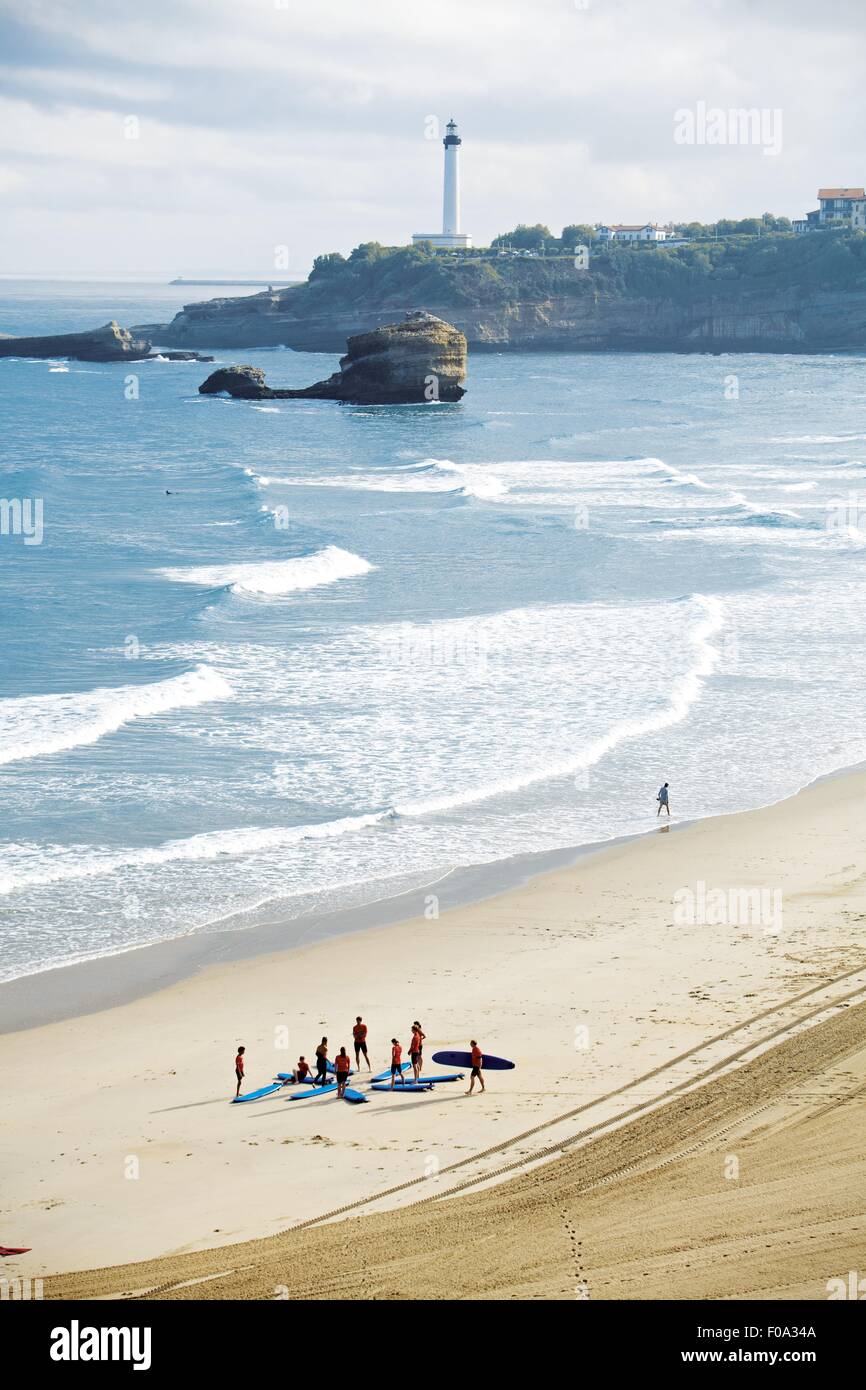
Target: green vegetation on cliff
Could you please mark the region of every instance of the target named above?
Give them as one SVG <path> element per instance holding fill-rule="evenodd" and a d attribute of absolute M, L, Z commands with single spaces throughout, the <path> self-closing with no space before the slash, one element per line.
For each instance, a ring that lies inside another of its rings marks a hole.
<path fill-rule="evenodd" d="M 317 258 L 307 283 L 281 291 L 279 297 L 292 314 L 307 316 L 359 308 L 388 310 L 433 305 L 439 308 L 494 308 L 508 303 L 605 295 L 617 299 L 660 297 L 677 301 L 756 290 L 866 290 L 866 233 L 815 232 L 801 236 L 770 234 L 755 238 L 732 236 L 675 246 L 660 244 L 592 245 L 588 270 L 576 270 L 573 256 L 562 251 L 560 239 L 552 239 L 555 254 L 527 257 L 505 257 L 497 249 L 443 255 L 424 245 L 391 249 L 374 242 L 361 244 L 346 258 L 336 252 Z M 546 228 L 523 228 L 501 240 L 513 246 L 518 232 L 549 234 Z M 570 237 L 585 229 L 571 226 L 564 231 Z"/>

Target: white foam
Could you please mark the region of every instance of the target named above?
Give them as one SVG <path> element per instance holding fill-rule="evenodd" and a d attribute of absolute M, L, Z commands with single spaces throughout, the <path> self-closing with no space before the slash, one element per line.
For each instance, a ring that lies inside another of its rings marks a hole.
<path fill-rule="evenodd" d="M 298 592 L 371 572 L 375 567 L 365 559 L 331 544 L 315 554 L 288 560 L 192 567 L 187 569 L 175 568 L 162 569 L 157 572 L 172 581 L 214 588 L 226 588 L 238 595 L 274 596 Z"/>
<path fill-rule="evenodd" d="M 151 717 L 177 709 L 194 707 L 208 701 L 226 699 L 233 693 L 229 684 L 218 672 L 202 664 L 193 670 L 152 684 L 97 688 L 89 691 L 13 698 L 0 701 L 0 765 L 24 759 L 46 756 L 93 743 L 134 720 Z"/>
<path fill-rule="evenodd" d="M 696 663 L 688 673 L 678 681 L 671 693 L 668 708 L 647 718 L 633 718 L 621 721 L 571 757 L 456 795 L 399 804 L 394 808 L 398 816 L 417 817 L 439 813 L 495 797 L 518 792 L 539 782 L 572 776 L 594 765 L 623 741 L 649 735 L 681 722 L 699 697 L 706 679 L 711 674 L 721 656 L 709 641 L 725 624 L 725 609 L 718 597 L 695 594 L 693 600 L 703 612 L 703 619 L 688 636 L 698 652 Z"/>
<path fill-rule="evenodd" d="M 177 862 L 205 861 L 243 857 L 287 849 L 309 840 L 329 839 L 386 823 L 393 818 L 393 812 L 386 810 L 381 812 L 345 817 L 333 821 L 289 827 L 250 827 L 201 833 L 187 838 L 168 841 L 157 846 L 117 851 L 80 846 L 48 850 L 41 848 L 29 855 L 26 846 L 8 846 L 18 852 L 19 867 L 8 869 L 0 878 L 0 895 L 54 883 L 93 878 L 123 870 L 127 871 Z M 31 860 L 37 867 L 29 868 Z"/>

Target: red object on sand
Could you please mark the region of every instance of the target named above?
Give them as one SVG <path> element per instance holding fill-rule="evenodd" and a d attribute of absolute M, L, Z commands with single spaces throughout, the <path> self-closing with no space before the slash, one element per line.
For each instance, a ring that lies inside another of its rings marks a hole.
<path fill-rule="evenodd" d="M 18 1255 L 30 1252 L 31 1247 L 23 1247 L 17 1248 L 0 1246 L 0 1257 Z"/>

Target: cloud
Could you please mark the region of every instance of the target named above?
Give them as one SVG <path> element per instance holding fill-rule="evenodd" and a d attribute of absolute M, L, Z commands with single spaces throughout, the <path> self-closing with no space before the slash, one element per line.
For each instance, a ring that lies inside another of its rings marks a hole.
<path fill-rule="evenodd" d="M 0 253 L 10 269 L 44 268 L 43 219 L 52 215 L 54 271 L 196 270 L 205 238 L 210 262 L 232 270 L 267 270 L 270 243 L 289 240 L 297 275 L 320 249 L 348 249 L 361 240 L 401 241 L 438 221 L 441 146 L 425 139 L 425 119 L 456 114 L 462 126 L 464 223 L 480 242 L 522 219 L 560 225 L 581 220 L 705 219 L 773 210 L 796 216 L 812 205 L 818 183 L 863 183 L 859 135 L 866 113 L 861 77 L 866 45 L 860 0 L 701 0 L 587 0 L 473 0 L 438 0 L 434 8 L 407 5 L 404 0 L 332 0 L 318 7 L 305 0 L 152 0 L 145 6 L 36 0 L 25 12 L 16 0 L 0 0 L 0 181 L 16 204 L 0 230 Z M 782 155 L 768 160 L 757 147 L 682 147 L 673 141 L 674 112 L 702 101 L 725 108 L 756 105 L 783 111 Z M 139 138 L 127 139 L 133 116 Z"/>

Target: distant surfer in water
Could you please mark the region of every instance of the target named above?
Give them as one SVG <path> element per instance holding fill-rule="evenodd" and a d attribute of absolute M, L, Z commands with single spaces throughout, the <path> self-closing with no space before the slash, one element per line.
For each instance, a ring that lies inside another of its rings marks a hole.
<path fill-rule="evenodd" d="M 366 1041 L 368 1029 L 361 1016 L 357 1016 L 355 1024 L 352 1029 L 354 1041 L 354 1046 L 356 1067 L 360 1068 L 360 1054 L 363 1053 L 366 1062 L 369 1070 L 371 1070 Z"/>
<path fill-rule="evenodd" d="M 244 1062 L 245 1046 L 239 1046 L 235 1061 L 235 1067 L 237 1086 L 236 1093 L 236 1097 L 240 1095 L 241 1086 L 244 1079 Z"/>
<path fill-rule="evenodd" d="M 410 1058 L 412 1066 L 414 1079 L 417 1083 L 420 1078 L 423 1062 L 423 1041 L 426 1036 L 421 1029 L 421 1024 L 417 1020 L 412 1023 L 412 1035 L 410 1045 Z"/>
<path fill-rule="evenodd" d="M 402 1082 L 402 1046 L 396 1038 L 392 1038 L 391 1043 L 392 1048 L 391 1059 L 391 1089 L 394 1089 L 396 1078 Z"/>
<path fill-rule="evenodd" d="M 669 785 L 666 781 L 658 792 L 657 797 L 658 805 L 657 816 L 659 816 L 663 807 L 670 818 L 669 795 Z"/>
<path fill-rule="evenodd" d="M 482 1073 L 483 1055 L 479 1046 L 476 1040 L 471 1040 L 471 1060 L 472 1064 L 470 1084 L 470 1089 L 464 1094 L 469 1095 L 473 1094 L 476 1079 L 479 1080 L 481 1092 L 484 1092 L 486 1088 Z"/>
<path fill-rule="evenodd" d="M 327 1060 L 328 1054 L 327 1037 L 323 1037 L 320 1044 L 316 1047 L 317 1070 L 314 1085 L 320 1084 L 325 1085 L 328 1079 L 328 1071 Z"/>
<path fill-rule="evenodd" d="M 337 1097 L 341 1098 L 344 1096 L 350 1068 L 350 1059 L 343 1045 L 335 1059 L 335 1068 L 337 1083 Z"/>

